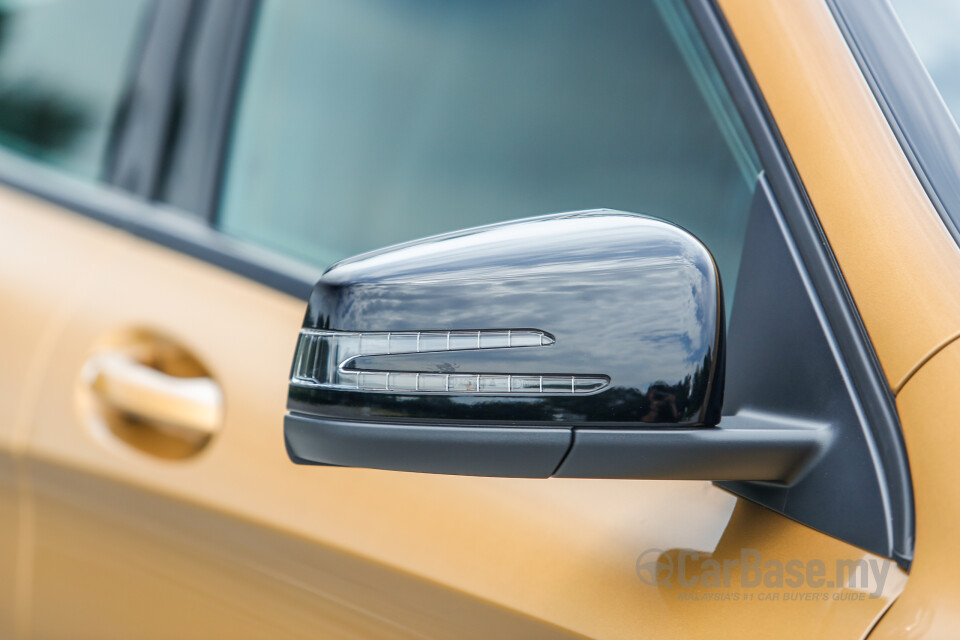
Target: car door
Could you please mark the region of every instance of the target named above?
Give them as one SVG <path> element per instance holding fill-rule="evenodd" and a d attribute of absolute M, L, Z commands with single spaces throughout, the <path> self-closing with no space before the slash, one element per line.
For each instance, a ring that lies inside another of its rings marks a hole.
<path fill-rule="evenodd" d="M 593 8 L 576 4 L 302 3 L 266 0 L 255 10 L 224 10 L 224 3 L 168 3 L 143 18 L 142 51 L 114 119 L 115 141 L 89 175 L 12 146 L 3 156 L 4 285 L 21 318 L 0 339 L 15 364 L 29 369 L 10 457 L 20 461 L 22 481 L 14 622 L 23 637 L 617 637 L 693 635 L 863 636 L 901 590 L 905 573 L 889 561 L 704 482 L 472 478 L 291 465 L 283 446 L 282 423 L 290 364 L 308 290 L 326 264 L 354 253 L 436 232 L 528 215 L 601 206 L 649 213 L 685 225 L 712 250 L 724 280 L 727 308 L 736 317 L 740 263 L 758 264 L 746 243 L 752 209 L 792 215 L 785 195 L 798 189 L 780 148 L 759 136 L 742 65 L 722 52 L 732 47 L 712 6 L 661 2 Z M 650 573 L 649 566 L 693 552 L 718 563 L 740 559 L 745 549 L 774 564 L 874 560 L 884 579 L 866 589 L 844 582 L 803 585 L 804 598 L 783 602 L 783 587 L 732 582 L 700 590 Z"/>
<path fill-rule="evenodd" d="M 0 554 L 0 635 L 13 638 L 26 631 L 33 522 L 26 473 L 22 462 L 35 407 L 43 394 L 39 379 L 53 341 L 62 326 L 68 309 L 84 287 L 107 263 L 97 241 L 81 249 L 63 241 L 70 235 L 73 216 L 62 224 L 52 225 L 45 217 L 56 207 L 4 186 L 0 243 L 0 327 L 5 337 L 0 342 L 0 543 L 3 550 Z M 33 3 L 0 4 L 0 143 L 5 149 L 84 179 L 95 178 L 108 145 L 111 117 L 118 105 L 128 63 L 136 51 L 136 32 L 145 8 L 143 2 L 93 2 L 55 8 Z M 46 252 L 43 243 L 31 244 L 28 239 L 38 232 L 63 250 Z M 6 181 L 25 169 L 19 159 L 2 170 Z M 110 16 L 112 32 L 97 30 L 97 21 Z M 57 295 L 42 293 L 52 286 L 61 292 Z"/>

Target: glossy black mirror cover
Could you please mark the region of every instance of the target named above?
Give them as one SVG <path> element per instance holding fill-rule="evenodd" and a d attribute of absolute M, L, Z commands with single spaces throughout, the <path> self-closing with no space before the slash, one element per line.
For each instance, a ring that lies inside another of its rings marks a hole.
<path fill-rule="evenodd" d="M 722 398 L 724 321 L 719 277 L 711 255 L 695 237 L 675 225 L 637 214 L 600 210 L 546 216 L 475 228 L 400 245 L 347 260 L 329 268 L 312 293 L 293 370 L 288 408 L 296 413 L 370 421 L 515 425 L 636 426 L 711 426 L 717 423 Z"/>

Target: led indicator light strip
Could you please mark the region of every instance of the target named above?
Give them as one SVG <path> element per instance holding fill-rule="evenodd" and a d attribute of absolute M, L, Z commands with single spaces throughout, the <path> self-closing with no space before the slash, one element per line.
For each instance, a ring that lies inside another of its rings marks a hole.
<path fill-rule="evenodd" d="M 610 378 L 603 375 L 516 374 L 490 373 L 443 373 L 408 371 L 380 371 L 349 369 L 350 361 L 363 356 L 379 356 L 422 353 L 457 352 L 497 349 L 547 347 L 555 343 L 555 339 L 544 331 L 527 329 L 455 331 L 350 332 L 302 329 L 298 342 L 291 383 L 301 387 L 386 393 L 509 395 L 544 396 L 590 394 L 609 386 Z"/>

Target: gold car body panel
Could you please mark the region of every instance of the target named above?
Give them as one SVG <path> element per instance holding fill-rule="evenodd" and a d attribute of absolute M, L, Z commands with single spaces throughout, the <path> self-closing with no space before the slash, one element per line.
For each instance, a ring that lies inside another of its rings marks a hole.
<path fill-rule="evenodd" d="M 751 0 L 719 0 L 721 6 L 789 150 L 864 323 L 891 388 L 897 392 L 919 366 L 960 333 L 960 262 L 960 250 L 942 223 L 889 126 L 826 4 L 821 0 L 758 2 Z"/>
<path fill-rule="evenodd" d="M 2 320 L 18 332 L 0 336 L 13 370 L 30 372 L 17 384 L 18 409 L 0 425 L 1 446 L 28 506 L 20 509 L 17 617 L 19 633 L 43 637 L 76 636 L 79 628 L 126 637 L 248 637 L 326 635 L 348 637 L 506 637 L 580 634 L 595 638 L 675 637 L 863 637 L 904 587 L 903 573 L 893 567 L 882 597 L 857 601 L 832 599 L 850 588 L 819 589 L 824 599 L 786 602 L 682 599 L 689 589 L 644 584 L 634 570 L 638 556 L 653 548 L 670 557 L 686 549 L 733 561 L 744 547 L 758 550 L 765 559 L 860 559 L 869 554 L 699 482 L 486 479 L 293 466 L 282 449 L 282 420 L 289 364 L 305 303 L 214 267 L 14 191 L 0 188 L 0 227 L 17 232 L 0 236 L 0 282 L 18 285 L 5 301 L 17 310 Z M 960 259 L 880 113 L 825 5 L 820 2 L 767 3 L 720 2 L 776 118 L 894 389 L 960 329 L 957 297 L 942 278 Z M 93 351 L 122 332 L 152 329 L 180 342 L 207 366 L 225 394 L 225 421 L 219 433 L 197 454 L 180 460 L 161 459 L 114 437 L 92 409 L 80 372 Z M 930 445 L 910 434 L 914 423 L 901 405 L 909 452 Z M 922 538 L 928 512 L 917 506 Z"/>
<path fill-rule="evenodd" d="M 903 595 L 884 617 L 871 638 L 904 640 L 956 637 L 960 626 L 960 581 L 950 559 L 957 553 L 957 532 L 960 528 L 960 485 L 956 479 L 957 453 L 960 448 L 960 432 L 956 428 L 955 399 L 960 397 L 960 342 L 953 342 L 922 366 L 898 394 L 897 403 L 911 458 L 917 521 L 917 546 L 910 577 Z"/>
<path fill-rule="evenodd" d="M 0 229 L 0 352 L 0 501 L 0 571 L 5 578 L 0 583 L 0 637 L 14 637 L 18 619 L 22 621 L 26 595 L 29 591 L 30 555 L 24 552 L 22 542 L 32 538 L 31 502 L 27 499 L 22 463 L 37 397 L 42 393 L 42 373 L 51 357 L 54 339 L 62 330 L 69 310 L 78 304 L 81 292 L 78 284 L 98 275 L 108 262 L 107 242 L 98 236 L 89 238 L 89 243 L 81 249 L 50 252 L 28 241 L 35 233 L 36 223 L 29 215 L 39 206 L 19 196 L 4 206 L 14 206 L 18 215 L 5 216 Z M 58 272 L 62 275 L 54 285 L 51 275 Z M 47 232 L 54 236 L 58 234 L 57 229 L 47 228 Z M 59 293 L 43 290 L 53 285 Z M 81 252 L 83 260 L 76 260 Z"/>

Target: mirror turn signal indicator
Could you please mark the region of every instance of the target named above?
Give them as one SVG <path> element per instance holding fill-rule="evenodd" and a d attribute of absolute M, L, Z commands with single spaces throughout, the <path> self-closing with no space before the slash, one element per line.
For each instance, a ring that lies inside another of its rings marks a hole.
<path fill-rule="evenodd" d="M 351 332 L 311 329 L 303 329 L 300 334 L 290 383 L 300 387 L 387 393 L 517 395 L 543 396 L 591 394 L 602 390 L 610 384 L 609 376 L 592 374 L 565 374 L 449 373 L 425 371 L 382 371 L 351 368 L 352 362 L 359 357 L 448 352 L 463 352 L 484 350 L 549 347 L 555 344 L 555 338 L 546 332 L 534 329 L 465 330 L 443 331 Z"/>

